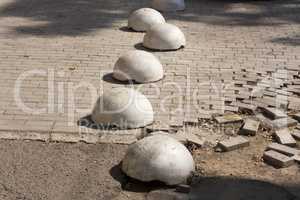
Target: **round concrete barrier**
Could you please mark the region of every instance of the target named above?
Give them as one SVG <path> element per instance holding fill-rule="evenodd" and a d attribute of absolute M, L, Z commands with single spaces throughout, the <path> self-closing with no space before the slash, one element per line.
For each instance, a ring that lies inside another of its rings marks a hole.
<path fill-rule="evenodd" d="M 145 51 L 137 50 L 133 50 L 120 57 L 115 64 L 114 68 L 113 77 L 118 80 L 123 81 L 133 80 L 139 83 L 143 83 L 154 82 L 162 79 L 164 75 L 163 67 L 162 66 L 159 60 L 151 53 L 149 53 Z"/>
<path fill-rule="evenodd" d="M 140 31 L 141 32 L 146 31 L 152 26 L 157 24 L 161 24 L 165 23 L 165 20 L 161 13 L 153 9 L 149 8 L 142 8 L 133 12 L 130 16 L 128 20 L 128 27 L 131 28 L 136 31 Z"/>
<path fill-rule="evenodd" d="M 147 98 L 142 94 L 134 89 L 122 87 L 123 88 L 114 88 L 109 91 L 105 92 L 97 101 L 94 107 L 91 118 L 97 124 L 108 126 L 115 126 L 122 129 L 131 128 L 136 128 L 143 127 L 152 123 L 153 123 L 153 109 L 151 104 Z"/>
<path fill-rule="evenodd" d="M 171 24 L 166 23 L 164 24 L 158 24 L 151 27 L 146 33 L 144 37 L 143 44 L 143 46 L 150 49 L 161 50 L 176 50 L 185 46 L 186 44 L 186 40 L 184 35 L 182 31 L 176 26 Z"/>
<path fill-rule="evenodd" d="M 176 140 L 166 135 L 159 135 L 150 136 L 143 139 L 131 145 L 128 150 L 122 163 L 122 170 L 129 176 L 138 180 L 147 182 L 152 181 L 161 181 L 169 185 L 174 185 L 179 184 L 185 182 L 194 170 L 194 162 L 192 156 L 185 146 Z"/>

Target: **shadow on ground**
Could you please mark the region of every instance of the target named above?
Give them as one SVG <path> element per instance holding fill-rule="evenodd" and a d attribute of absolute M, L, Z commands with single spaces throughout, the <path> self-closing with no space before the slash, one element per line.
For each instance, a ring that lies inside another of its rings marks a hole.
<path fill-rule="evenodd" d="M 121 167 L 122 163 L 121 162 L 117 165 L 116 165 L 110 169 L 110 175 L 117 181 L 121 184 L 121 188 L 126 191 L 141 193 L 145 193 L 149 192 L 153 190 L 162 189 L 167 189 L 172 187 L 168 186 L 167 186 L 161 182 L 157 181 L 147 182 L 149 183 L 139 181 L 131 178 L 122 172 Z"/>
<path fill-rule="evenodd" d="M 26 18 L 38 22 L 42 22 L 42 24 L 16 26 L 14 31 L 20 34 L 45 35 L 53 36 L 62 35 L 82 35 L 103 28 L 113 26 L 114 23 L 120 20 L 126 20 L 130 12 L 138 8 L 145 7 L 149 7 L 150 2 L 146 0 L 113 0 L 109 1 L 101 0 L 11 0 L 11 2 L 0 7 L 0 17 L 17 17 Z M 215 25 L 244 26 L 275 26 L 283 24 L 300 23 L 300 0 L 288 0 L 284 1 L 280 0 L 271 1 L 271 0 L 262 1 L 252 0 L 248 1 L 244 0 L 186 0 L 187 8 L 184 12 L 168 13 L 164 14 L 167 19 L 173 19 L 185 21 L 191 21 Z"/>
<path fill-rule="evenodd" d="M 81 118 L 77 121 L 77 125 L 81 127 L 90 128 L 90 129 L 106 131 L 113 131 L 120 130 L 117 126 L 117 125 L 110 124 L 112 125 L 104 124 L 98 124 L 93 121 L 92 118 L 91 114 L 86 116 L 85 116 Z"/>
<path fill-rule="evenodd" d="M 109 1 L 101 0 L 12 0 L 10 3 L 0 8 L 0 17 L 16 17 L 27 18 L 34 21 L 43 23 L 39 25 L 19 26 L 15 27 L 15 31 L 20 34 L 45 35 L 53 36 L 62 35 L 82 35 L 99 29 L 113 26 L 113 23 L 119 20 L 127 18 L 129 13 L 133 10 L 144 6 L 144 1 L 131 1 L 113 0 Z"/>
<path fill-rule="evenodd" d="M 299 200 L 299 195 L 298 197 L 291 191 L 299 191 L 300 185 L 294 186 L 282 186 L 263 181 L 240 178 L 226 177 L 200 177 L 193 181 L 189 195 L 191 200 L 250 200 Z M 134 192 L 143 193 L 148 192 L 159 189 L 169 189 L 173 186 L 167 186 L 160 182 L 152 182 L 146 183 L 135 180 L 128 177 L 122 172 L 121 167 L 121 163 L 110 169 L 110 174 L 116 181 L 120 182 L 123 190 Z"/>
<path fill-rule="evenodd" d="M 133 80 L 122 81 L 118 80 L 113 77 L 113 73 L 107 73 L 109 74 L 105 74 L 102 78 L 102 80 L 108 83 L 120 85 L 135 85 L 140 84 Z"/>
<path fill-rule="evenodd" d="M 300 34 L 298 35 L 296 35 L 288 37 L 283 37 L 272 39 L 271 42 L 282 44 L 293 46 L 300 46 Z"/>
<path fill-rule="evenodd" d="M 190 198 L 192 200 L 201 200 L 199 199 L 208 200 L 222 200 L 226 199 L 235 200 L 293 200 L 299 199 L 287 189 L 281 186 L 277 185 L 267 182 L 255 180 L 247 179 L 236 178 L 226 177 L 206 177 L 208 178 L 203 178 L 197 183 L 191 187 Z M 300 186 L 296 186 L 299 188 Z"/>

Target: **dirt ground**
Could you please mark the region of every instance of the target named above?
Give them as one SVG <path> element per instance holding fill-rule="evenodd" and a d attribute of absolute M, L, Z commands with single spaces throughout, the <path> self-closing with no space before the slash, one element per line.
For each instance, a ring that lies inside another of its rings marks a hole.
<path fill-rule="evenodd" d="M 1 140 L 0 145 L 0 200 L 13 200 L 17 199 L 28 200 L 50 199 L 55 200 L 123 200 L 128 199 L 141 200 L 145 199 L 146 194 L 151 190 L 161 187 L 163 185 L 149 184 L 143 184 L 130 180 L 122 174 L 118 166 L 127 148 L 127 145 L 117 145 L 91 144 L 79 143 L 75 144 L 65 143 L 48 143 L 33 141 L 19 141 Z M 297 165 L 283 169 L 276 169 L 263 163 L 260 158 L 265 147 L 268 141 L 262 135 L 251 139 L 251 146 L 240 150 L 227 153 L 220 153 L 214 152 L 211 148 L 207 149 L 197 149 L 193 151 L 194 157 L 197 164 L 197 176 L 194 180 L 210 177 L 217 178 L 221 177 L 264 181 L 284 187 L 292 194 L 300 196 L 300 171 Z M 214 191 L 212 188 L 208 190 Z"/>

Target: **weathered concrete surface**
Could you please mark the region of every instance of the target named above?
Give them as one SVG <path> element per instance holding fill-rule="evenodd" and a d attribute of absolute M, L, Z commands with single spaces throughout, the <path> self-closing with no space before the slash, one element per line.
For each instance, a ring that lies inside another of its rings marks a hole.
<path fill-rule="evenodd" d="M 154 119 L 153 109 L 151 104 L 147 98 L 142 94 L 136 90 L 130 88 L 121 87 L 115 88 L 110 91 L 108 91 L 101 96 L 99 98 L 96 103 L 91 115 L 92 120 L 97 124 L 107 126 L 116 126 L 121 129 L 132 128 L 137 128 L 144 127 L 152 123 Z"/>
<path fill-rule="evenodd" d="M 256 120 L 252 119 L 246 119 L 243 121 L 245 121 L 243 126 L 239 132 L 241 134 L 245 135 L 249 135 L 253 136 L 256 135 L 257 132 L 259 128 L 260 124 L 260 122 Z"/>
<path fill-rule="evenodd" d="M 292 156 L 300 154 L 300 150 L 295 148 L 288 147 L 288 146 L 276 143 L 272 143 L 268 145 L 267 150 L 273 150 L 279 152 L 288 156 Z"/>
<path fill-rule="evenodd" d="M 165 23 L 163 24 L 158 24 L 151 27 L 146 33 L 143 40 L 143 46 L 150 49 L 159 50 L 176 50 L 186 45 L 186 39 L 184 34 L 177 26 L 172 24 Z"/>
<path fill-rule="evenodd" d="M 265 114 L 266 115 L 270 118 L 274 120 L 274 119 L 285 118 L 287 117 L 287 114 L 283 111 L 279 109 L 275 108 L 268 107 L 264 107 L 262 108 Z"/>
<path fill-rule="evenodd" d="M 217 117 L 215 117 L 215 119 L 218 123 L 223 124 L 229 123 L 242 122 L 243 120 L 243 118 L 236 114 L 225 114 L 225 115 Z"/>
<path fill-rule="evenodd" d="M 159 60 L 152 54 L 145 51 L 137 50 L 133 50 L 135 51 L 130 51 L 125 54 L 118 59 L 114 66 L 114 68 L 113 77 L 121 81 L 126 81 L 130 80 L 135 81 L 139 83 L 144 83 L 153 82 L 161 80 L 164 76 L 164 72 L 163 67 Z"/>
<path fill-rule="evenodd" d="M 163 16 L 157 11 L 153 9 L 149 8 L 142 8 L 135 11 L 129 16 L 128 23 L 128 27 L 131 28 L 136 31 L 146 31 L 152 26 L 156 24 L 166 23 L 165 22 L 165 20 Z"/>
<path fill-rule="evenodd" d="M 292 118 L 290 117 L 286 117 L 288 118 L 280 118 L 272 121 L 273 127 L 276 129 L 282 129 L 286 128 L 298 126 L 297 125 L 298 122 Z"/>
<path fill-rule="evenodd" d="M 292 137 L 291 132 L 290 130 L 286 128 L 287 129 L 283 129 L 277 130 L 275 132 L 275 136 L 278 142 L 281 144 L 289 146 L 296 146 L 297 144 L 296 140 Z"/>
<path fill-rule="evenodd" d="M 188 178 L 195 169 L 195 165 L 192 156 L 186 147 L 182 144 L 176 140 L 171 137 L 164 134 L 159 134 L 161 135 L 156 135 L 147 137 L 131 145 L 128 150 L 122 162 L 122 169 L 124 173 L 131 177 L 139 180 L 148 182 L 151 181 L 161 181 L 169 185 L 174 185 L 186 182 Z"/>
<path fill-rule="evenodd" d="M 266 151 L 263 156 L 264 161 L 271 165 L 272 165 L 279 168 L 288 167 L 294 164 L 294 160 L 293 158 L 280 153 L 272 150 L 268 150 L 270 151 Z"/>
<path fill-rule="evenodd" d="M 232 137 L 226 140 L 224 140 L 220 142 L 218 143 L 220 144 L 218 144 L 220 148 L 224 151 L 231 151 L 241 148 L 249 146 L 250 144 L 249 140 L 244 137 L 240 136 L 236 136 L 238 137 Z"/>

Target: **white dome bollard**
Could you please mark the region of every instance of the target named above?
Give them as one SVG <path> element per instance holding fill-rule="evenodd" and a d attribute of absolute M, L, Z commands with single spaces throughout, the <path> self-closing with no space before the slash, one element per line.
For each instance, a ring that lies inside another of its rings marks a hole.
<path fill-rule="evenodd" d="M 143 44 L 143 46 L 150 49 L 161 50 L 177 50 L 186 45 L 186 40 L 184 35 L 182 31 L 176 26 L 171 24 L 166 23 L 164 24 L 158 24 L 151 27 L 146 33 L 144 37 Z"/>
<path fill-rule="evenodd" d="M 163 67 L 162 66 L 159 60 L 152 54 L 145 51 L 138 50 L 134 50 L 128 52 L 124 55 L 119 58 L 115 64 L 113 72 L 113 77 L 118 80 L 123 81 L 133 80 L 139 83 L 143 83 L 154 82 L 162 79 L 164 75 Z"/>
<path fill-rule="evenodd" d="M 153 9 L 149 8 L 142 8 L 135 11 L 129 16 L 128 23 L 128 27 L 131 28 L 136 31 L 142 31 L 140 32 L 146 31 L 153 25 L 165 23 L 165 20 L 161 13 Z"/>
<path fill-rule="evenodd" d="M 98 124 L 110 126 L 116 126 L 122 129 L 129 128 L 136 128 L 143 127 L 152 123 L 154 119 L 152 106 L 148 99 L 142 94 L 134 89 L 122 87 L 123 88 L 114 88 L 109 91 L 105 92 L 97 101 L 92 113 L 91 117 L 94 122 Z"/>
<path fill-rule="evenodd" d="M 167 11 L 165 12 L 172 11 L 180 11 L 185 9 L 185 1 L 183 0 L 152 0 L 152 7 L 157 10 L 162 11 Z"/>
<path fill-rule="evenodd" d="M 186 147 L 182 144 L 176 140 L 166 135 L 162 135 L 158 135 L 150 136 L 143 139 L 131 145 L 128 150 L 122 163 L 122 168 L 123 172 L 129 176 L 138 180 L 147 182 L 152 181 L 161 181 L 169 185 L 174 185 L 182 183 L 186 181 L 187 179 L 195 169 L 194 161 L 192 156 Z"/>

